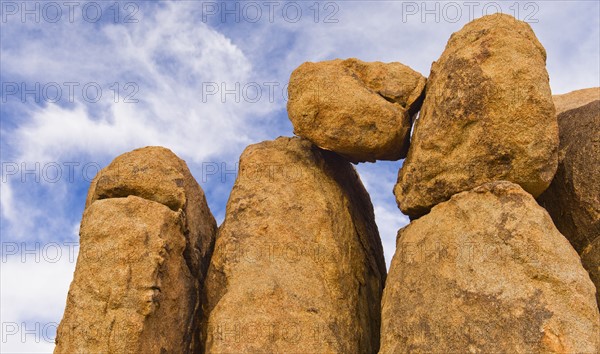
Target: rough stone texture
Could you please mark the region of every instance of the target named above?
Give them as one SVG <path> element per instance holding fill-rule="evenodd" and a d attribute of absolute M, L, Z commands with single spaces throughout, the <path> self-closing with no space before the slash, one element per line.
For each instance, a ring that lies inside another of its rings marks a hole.
<path fill-rule="evenodd" d="M 408 147 L 412 116 L 419 110 L 426 81 L 425 77 L 400 63 L 365 62 L 355 59 L 337 60 L 316 63 L 308 62 L 303 64 L 292 73 L 288 89 L 289 94 L 288 113 L 294 127 L 294 133 L 311 141 L 323 149 L 334 151 L 355 162 L 382 160 L 397 160 L 405 157 Z"/>
<path fill-rule="evenodd" d="M 599 308 L 600 306 L 600 237 L 597 237 L 592 243 L 585 248 L 581 254 L 582 263 L 584 267 L 588 272 L 592 281 L 596 287 L 596 298 Z"/>
<path fill-rule="evenodd" d="M 57 335 L 56 353 L 151 353 L 158 353 L 165 349 L 169 352 L 187 352 L 190 348 L 193 319 L 197 297 L 197 281 L 191 273 L 182 255 L 186 244 L 183 229 L 181 211 L 175 212 L 163 205 L 133 196 L 126 198 L 100 200 L 89 206 L 85 211 L 80 230 L 80 254 L 67 301 L 67 307 Z"/>
<path fill-rule="evenodd" d="M 206 274 L 210 256 L 213 247 L 217 225 L 208 207 L 204 193 L 190 172 L 185 162 L 175 155 L 171 150 L 158 146 L 149 146 L 144 148 L 134 150 L 119 156 L 115 159 L 95 177 L 89 190 L 86 207 L 98 199 L 117 198 L 133 195 L 163 204 L 175 211 L 183 208 L 188 244 L 186 251 L 186 257 L 191 261 L 191 269 Z"/>
<path fill-rule="evenodd" d="M 549 188 L 538 198 L 539 203 L 547 209 L 558 229 L 571 243 L 579 253 L 596 238 L 600 236 L 600 101 L 596 101 L 581 107 L 564 112 L 558 116 L 560 135 L 559 162 L 557 173 Z"/>
<path fill-rule="evenodd" d="M 487 183 L 470 191 L 457 194 L 448 201 L 435 206 L 428 215 L 412 222 L 398 233 L 397 248 L 391 266 L 382 302 L 382 320 L 381 353 L 597 353 L 600 349 L 600 317 L 594 296 L 595 289 L 576 252 L 555 227 L 546 211 L 537 204 L 533 197 L 516 184 L 503 181 Z"/>
<path fill-rule="evenodd" d="M 557 115 L 563 112 L 583 106 L 589 103 L 600 99 L 600 87 L 596 87 L 592 88 L 588 88 L 574 91 L 564 94 L 558 95 L 552 95 L 555 106 Z"/>
<path fill-rule="evenodd" d="M 246 352 L 285 353 L 368 353 L 376 351 L 379 346 L 380 300 L 386 272 L 382 249 L 369 197 L 353 167 L 339 155 L 319 149 L 302 138 L 282 138 L 249 146 L 240 157 L 240 171 L 227 204 L 225 221 L 220 227 L 207 280 L 209 304 L 206 337 L 206 353 L 242 353 Z"/>
<path fill-rule="evenodd" d="M 86 203 L 86 207 L 95 201 L 100 199 L 124 197 L 133 195 L 163 204 L 175 211 L 182 209 L 185 216 L 185 226 L 188 244 L 185 256 L 191 263 L 191 268 L 202 276 L 206 273 L 214 243 L 217 226 L 208 206 L 204 193 L 190 172 L 185 162 L 168 149 L 156 146 L 151 146 L 134 150 L 117 157 L 105 168 L 100 171 L 94 179 L 89 190 Z"/>
<path fill-rule="evenodd" d="M 559 159 L 558 170 L 549 188 L 538 198 L 538 202 L 548 211 L 558 229 L 581 255 L 583 264 L 597 288 L 597 299 L 600 304 L 600 240 L 600 99 L 587 103 L 591 97 L 590 93 L 600 94 L 598 88 L 575 91 L 575 92 L 559 96 L 561 108 L 564 112 L 558 115 L 560 138 Z"/>
<path fill-rule="evenodd" d="M 98 353 L 192 353 L 201 351 L 200 335 L 201 305 L 206 299 L 201 285 L 205 276 L 214 243 L 216 224 L 206 203 L 203 192 L 191 175 L 185 163 L 166 148 L 148 147 L 119 156 L 96 176 L 91 185 L 80 229 L 80 249 L 73 281 L 70 287 L 64 316 L 57 330 L 55 353 L 93 352 Z"/>
<path fill-rule="evenodd" d="M 413 218 L 424 215 L 435 205 L 448 199 L 455 194 L 495 180 L 507 180 L 518 184 L 536 197 L 548 187 L 557 168 L 558 129 L 545 65 L 546 53 L 528 24 L 507 15 L 491 15 L 477 19 L 452 35 L 441 57 L 432 66 L 422 110 L 415 126 L 408 155 L 400 172 L 394 192 L 400 209 Z"/>

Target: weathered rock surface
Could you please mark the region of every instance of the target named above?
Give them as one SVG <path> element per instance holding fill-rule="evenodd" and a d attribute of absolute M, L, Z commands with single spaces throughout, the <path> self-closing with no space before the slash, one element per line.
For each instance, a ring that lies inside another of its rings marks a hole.
<path fill-rule="evenodd" d="M 416 114 L 420 107 L 426 80 L 422 75 L 400 63 L 364 62 L 356 59 L 338 60 L 340 59 L 315 63 L 309 62 L 303 64 L 292 73 L 289 84 L 288 114 L 293 124 L 295 134 L 305 138 L 322 148 L 336 152 L 355 162 L 382 160 L 397 160 L 405 157 L 408 147 L 412 116 Z"/>
<path fill-rule="evenodd" d="M 557 116 L 563 112 L 583 106 L 589 103 L 600 99 L 600 87 L 595 87 L 593 88 L 589 88 L 573 91 L 565 94 L 557 95 L 552 95 L 555 106 Z"/>
<path fill-rule="evenodd" d="M 126 198 L 105 199 L 94 203 L 85 210 L 80 232 L 80 254 L 68 298 L 65 314 L 58 330 L 56 353 L 131 353 L 150 352 L 159 353 L 164 348 L 169 352 L 187 352 L 190 348 L 193 318 L 197 304 L 197 282 L 184 260 L 183 253 L 186 243 L 181 222 L 182 212 L 174 212 L 164 205 L 133 196 Z"/>
<path fill-rule="evenodd" d="M 411 352 L 434 353 L 596 353 L 600 351 L 600 317 L 594 296 L 595 289 L 576 252 L 555 227 L 545 210 L 537 205 L 533 197 L 517 185 L 503 181 L 485 184 L 472 190 L 455 195 L 449 201 L 436 205 L 429 214 L 412 222 L 398 233 L 397 249 L 392 262 L 382 302 L 382 320 L 381 353 L 402 353 Z"/>
<path fill-rule="evenodd" d="M 538 199 L 540 205 L 547 209 L 559 231 L 568 239 L 579 253 L 596 238 L 600 236 L 600 99 L 578 108 L 566 111 L 558 116 L 560 136 L 559 163 L 557 172 L 550 186 Z"/>
<path fill-rule="evenodd" d="M 581 254 L 582 263 L 584 267 L 588 272 L 592 281 L 596 287 L 596 298 L 599 308 L 600 306 L 600 237 L 597 237 L 592 243 L 585 248 Z"/>
<path fill-rule="evenodd" d="M 185 162 L 168 149 L 156 146 L 152 146 L 134 150 L 117 157 L 105 168 L 100 171 L 92 182 L 86 202 L 86 207 L 98 199 L 117 198 L 133 195 L 165 205 L 174 211 L 183 210 L 188 245 L 185 256 L 191 263 L 191 268 L 202 276 L 206 273 L 214 243 L 217 226 L 208 206 L 204 193 L 190 172 Z"/>
<path fill-rule="evenodd" d="M 596 88 L 577 91 L 560 96 L 559 104 L 564 112 L 558 115 L 560 137 L 559 160 L 557 172 L 549 188 L 538 198 L 538 202 L 548 211 L 558 229 L 581 255 L 583 264 L 597 288 L 597 300 L 600 304 L 600 233 L 600 99 L 587 103 L 593 94 L 600 95 L 600 91 Z"/>
<path fill-rule="evenodd" d="M 225 221 L 220 227 L 207 280 L 209 302 L 205 351 L 212 353 L 276 352 L 281 353 L 372 353 L 379 347 L 380 300 L 386 272 L 382 249 L 369 197 L 353 167 L 344 159 L 333 153 L 319 149 L 303 138 L 282 138 L 249 146 L 240 157 L 240 171 L 227 205 Z"/>
<path fill-rule="evenodd" d="M 214 243 L 216 224 L 208 208 L 202 191 L 191 175 L 185 163 L 167 149 L 156 147 L 135 150 L 120 156 L 98 174 L 91 186 L 80 229 L 80 249 L 73 281 L 70 287 L 64 316 L 57 330 L 55 353 L 126 353 L 199 352 L 201 348 L 200 337 L 201 304 L 206 298 L 201 285 L 205 276 Z"/>
<path fill-rule="evenodd" d="M 546 53 L 528 24 L 507 15 L 491 15 L 477 19 L 452 35 L 440 59 L 432 65 L 423 106 L 415 126 L 407 158 L 399 174 L 398 182 L 394 190 L 398 204 L 403 213 L 415 218 L 426 214 L 432 206 L 449 199 L 453 195 L 490 181 L 506 180 L 519 184 L 536 198 L 549 186 L 557 167 L 558 129 L 545 65 Z"/>

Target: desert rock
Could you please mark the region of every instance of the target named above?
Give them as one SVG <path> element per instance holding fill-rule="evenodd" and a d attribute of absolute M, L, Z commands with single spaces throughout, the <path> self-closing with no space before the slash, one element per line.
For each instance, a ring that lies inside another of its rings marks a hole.
<path fill-rule="evenodd" d="M 425 100 L 414 130 L 407 158 L 399 173 L 398 182 L 394 191 L 400 210 L 414 218 L 425 215 L 432 206 L 449 199 L 452 195 L 495 180 L 507 180 L 518 184 L 535 197 L 542 193 L 551 182 L 557 167 L 558 129 L 545 65 L 546 53 L 528 24 L 507 15 L 496 14 L 483 17 L 471 22 L 452 35 L 440 59 L 432 64 L 431 73 L 428 79 Z"/>
<path fill-rule="evenodd" d="M 594 92 L 599 93 L 597 89 L 587 89 L 564 95 L 561 100 L 562 107 L 577 107 L 572 109 L 568 109 L 558 115 L 560 137 L 559 160 L 557 172 L 549 188 L 538 198 L 538 202 L 548 211 L 558 229 L 571 243 L 581 255 L 583 264 L 597 288 L 597 298 L 600 303 L 600 237 L 600 99 L 587 104 L 588 97 L 579 93 L 584 92 Z"/>
<path fill-rule="evenodd" d="M 553 95 L 553 99 L 555 106 L 557 116 L 558 115 L 563 112 L 583 106 L 589 103 L 600 99 L 600 87 L 595 87 L 593 88 L 588 88 L 574 91 L 564 94 L 557 95 Z"/>
<path fill-rule="evenodd" d="M 502 181 L 488 183 L 469 191 L 460 193 L 434 207 L 429 214 L 413 221 L 398 233 L 397 246 L 388 277 L 382 303 L 382 320 L 381 353 L 402 353 L 411 352 L 434 353 L 596 353 L 600 351 L 600 317 L 594 295 L 595 289 L 576 252 L 555 227 L 546 211 L 537 204 L 533 197 L 516 184 Z"/>
<path fill-rule="evenodd" d="M 167 149 L 149 146 L 120 156 L 96 176 L 91 186 L 80 229 L 80 249 L 73 280 L 70 287 L 64 316 L 57 330 L 55 353 L 93 352 L 112 353 L 129 353 L 196 352 L 201 351 L 200 336 L 201 305 L 205 298 L 202 286 L 215 238 L 216 224 L 208 208 L 202 191 L 183 162 Z"/>
<path fill-rule="evenodd" d="M 183 210 L 185 216 L 184 220 L 187 237 L 186 257 L 191 263 L 193 271 L 199 272 L 202 277 L 206 272 L 213 246 L 217 226 L 207 204 L 204 193 L 190 172 L 185 162 L 168 149 L 157 146 L 152 146 L 134 150 L 116 157 L 106 168 L 101 170 L 93 180 L 87 197 L 86 206 L 99 199 L 126 197 L 133 195 L 165 205 L 174 211 Z"/>
<path fill-rule="evenodd" d="M 380 301 L 386 272 L 382 249 L 369 197 L 353 167 L 343 158 L 333 153 L 319 149 L 303 138 L 281 138 L 249 146 L 241 155 L 239 174 L 228 201 L 225 220 L 220 227 L 207 279 L 209 317 L 205 324 L 206 352 L 331 353 L 371 353 L 379 347 Z"/>
<path fill-rule="evenodd" d="M 382 160 L 397 160 L 405 157 L 408 147 L 412 116 L 419 110 L 426 81 L 424 77 L 410 68 L 400 63 L 365 62 L 355 59 L 342 60 L 338 59 L 316 63 L 308 62 L 303 64 L 292 73 L 289 84 L 288 114 L 293 124 L 295 134 L 305 138 L 322 148 L 336 152 L 355 162 Z"/>
<path fill-rule="evenodd" d="M 578 108 L 566 111 L 558 116 L 560 136 L 559 163 L 556 175 L 550 186 L 538 199 L 539 203 L 547 209 L 561 233 L 567 238 L 579 253 L 596 238 L 600 236 L 600 99 Z"/>

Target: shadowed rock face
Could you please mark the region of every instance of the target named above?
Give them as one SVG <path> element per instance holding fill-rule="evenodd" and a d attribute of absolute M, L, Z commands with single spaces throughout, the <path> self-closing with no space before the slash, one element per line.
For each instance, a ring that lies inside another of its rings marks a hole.
<path fill-rule="evenodd" d="M 539 204 L 547 209 L 557 228 L 571 243 L 576 250 L 581 254 L 584 264 L 596 286 L 600 289 L 599 273 L 600 257 L 598 250 L 598 244 L 600 237 L 600 99 L 586 104 L 584 99 L 584 105 L 565 111 L 558 116 L 560 135 L 559 162 L 557 173 L 550 186 L 538 199 Z M 568 107 L 574 107 L 583 100 L 578 92 L 587 91 L 581 90 L 571 94 L 563 95 L 562 105 Z M 598 304 L 600 302 L 600 294 L 597 293 Z"/>
<path fill-rule="evenodd" d="M 517 185 L 503 181 L 485 184 L 470 191 L 460 193 L 434 207 L 429 214 L 412 222 L 398 233 L 397 247 L 388 277 L 382 303 L 382 318 L 381 353 L 431 352 L 436 353 L 492 352 L 523 353 L 556 352 L 561 353 L 597 353 L 600 349 L 600 317 L 594 297 L 594 287 L 576 252 L 555 227 L 545 210 L 537 205 L 533 197 Z"/>
<path fill-rule="evenodd" d="M 98 174 L 91 185 L 80 229 L 80 250 L 73 281 L 70 287 L 64 316 L 57 330 L 55 353 L 93 352 L 112 353 L 127 353 L 200 352 L 199 326 L 204 295 L 201 285 L 205 276 L 216 233 L 216 223 L 206 203 L 203 192 L 191 175 L 185 163 L 167 149 L 149 146 L 120 156 Z"/>
<path fill-rule="evenodd" d="M 400 209 L 414 219 L 425 214 L 435 205 L 448 199 L 455 194 L 495 180 L 507 180 L 518 184 L 534 196 L 538 196 L 548 187 L 555 173 L 557 164 L 558 130 L 545 64 L 546 54 L 529 25 L 506 15 L 489 15 L 471 22 L 452 35 L 440 59 L 432 65 L 423 106 L 415 126 L 408 155 L 400 172 L 394 192 Z"/>
<path fill-rule="evenodd" d="M 339 153 L 351 161 L 356 162 L 382 160 L 397 160 L 405 157 L 407 152 L 412 118 L 419 110 L 426 81 L 423 76 L 406 66 L 399 63 L 364 62 L 356 59 L 338 60 L 314 63 L 308 62 L 303 64 L 292 73 L 289 85 L 288 113 L 296 134 L 309 140 L 321 148 Z"/>
<path fill-rule="evenodd" d="M 582 264 L 589 274 L 591 279 L 596 287 L 596 300 L 600 308 L 600 235 L 590 244 L 583 250 L 581 254 Z"/>
<path fill-rule="evenodd" d="M 579 253 L 596 238 L 600 236 L 600 100 L 575 109 L 566 111 L 558 116 L 560 131 L 559 165 L 555 178 L 550 186 L 538 199 L 541 205 L 547 209 L 561 233 L 566 236 Z"/>
<path fill-rule="evenodd" d="M 375 352 L 379 346 L 380 300 L 385 278 L 385 266 L 382 249 L 370 200 L 352 166 L 336 154 L 319 149 L 306 140 L 298 138 L 280 138 L 249 146 L 240 157 L 240 171 L 227 205 L 225 222 L 220 227 L 207 280 L 209 318 L 204 325 L 207 352 L 291 352 L 368 353 Z"/>

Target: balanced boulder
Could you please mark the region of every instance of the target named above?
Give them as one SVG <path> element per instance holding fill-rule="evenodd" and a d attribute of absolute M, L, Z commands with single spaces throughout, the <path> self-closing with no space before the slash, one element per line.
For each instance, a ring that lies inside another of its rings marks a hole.
<path fill-rule="evenodd" d="M 308 62 L 303 64 L 292 73 L 288 89 L 289 94 L 288 113 L 294 127 L 294 133 L 311 141 L 321 148 L 339 153 L 352 162 L 359 162 L 381 160 L 397 160 L 405 157 L 408 147 L 412 118 L 420 108 L 426 80 L 421 74 L 400 63 L 364 62 L 356 59 L 338 60 L 314 63 Z"/>
<path fill-rule="evenodd" d="M 397 248 L 390 269 L 382 302 L 382 318 L 381 353 L 598 353 L 600 349 L 600 316 L 594 296 L 595 289 L 576 252 L 555 227 L 546 211 L 538 205 L 532 196 L 517 185 L 506 181 L 487 183 L 472 190 L 456 194 L 448 201 L 436 205 L 429 214 L 413 221 L 398 233 Z"/>
<path fill-rule="evenodd" d="M 452 35 L 440 59 L 432 65 L 423 106 L 415 125 L 408 155 L 399 173 L 398 182 L 394 191 L 400 210 L 413 218 L 424 215 L 435 205 L 462 191 L 468 190 L 484 183 L 499 180 L 507 180 L 518 184 L 535 197 L 542 193 L 551 182 L 557 167 L 558 129 L 549 84 L 549 78 L 545 67 L 546 53 L 528 24 L 503 14 L 494 14 L 474 20 Z"/>
<path fill-rule="evenodd" d="M 380 303 L 386 272 L 382 248 L 370 199 L 353 167 L 343 158 L 333 153 L 319 149 L 303 138 L 281 138 L 249 146 L 240 157 L 239 173 L 228 201 L 224 223 L 220 227 L 207 279 L 208 317 L 204 324 L 207 353 L 238 353 L 255 352 L 278 353 L 372 353 L 379 347 Z"/>
<path fill-rule="evenodd" d="M 64 316 L 57 330 L 55 353 L 95 352 L 110 353 L 127 353 L 198 352 L 201 348 L 199 333 L 203 295 L 202 284 L 207 270 L 216 232 L 216 223 L 209 210 L 203 192 L 191 175 L 185 163 L 166 148 L 148 147 L 119 156 L 107 167 L 98 173 L 91 186 L 80 229 L 80 249 L 73 281 L 70 287 Z"/>

